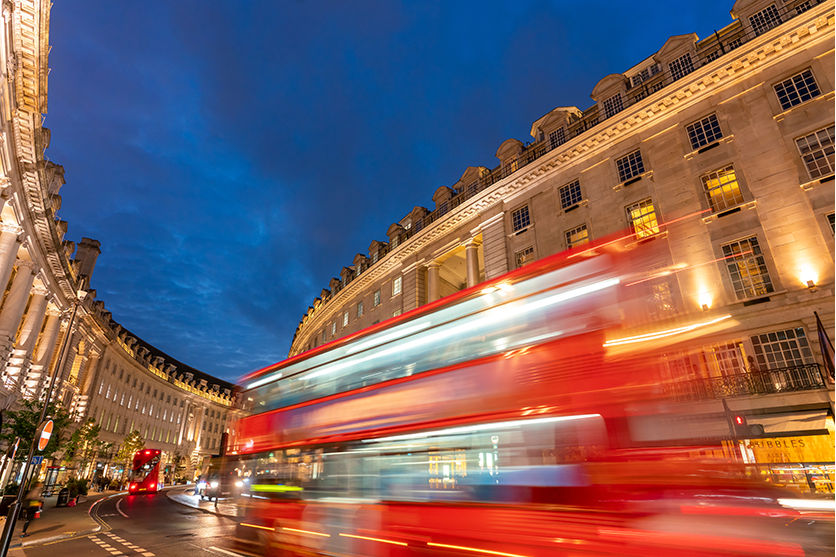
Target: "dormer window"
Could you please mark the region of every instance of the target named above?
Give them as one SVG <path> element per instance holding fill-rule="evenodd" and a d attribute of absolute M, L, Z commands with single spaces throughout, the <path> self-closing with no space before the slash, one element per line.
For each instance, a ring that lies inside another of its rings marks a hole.
<path fill-rule="evenodd" d="M 673 80 L 677 80 L 694 71 L 693 64 L 691 58 L 690 53 L 686 53 L 670 63 L 669 67 L 671 74 Z"/>
<path fill-rule="evenodd" d="M 562 127 L 549 133 L 549 143 L 550 149 L 554 149 L 566 142 L 565 135 L 565 128 Z"/>
<path fill-rule="evenodd" d="M 774 3 L 763 10 L 749 17 L 749 21 L 756 36 L 760 35 L 781 24 L 781 17 Z"/>
<path fill-rule="evenodd" d="M 378 261 L 379 253 L 380 252 L 376 251 L 371 255 L 371 263 L 372 265 L 376 263 Z"/>
<path fill-rule="evenodd" d="M 623 110 L 623 105 L 620 93 L 619 93 L 609 98 L 603 102 L 603 106 L 606 118 L 612 117 L 619 112 Z"/>

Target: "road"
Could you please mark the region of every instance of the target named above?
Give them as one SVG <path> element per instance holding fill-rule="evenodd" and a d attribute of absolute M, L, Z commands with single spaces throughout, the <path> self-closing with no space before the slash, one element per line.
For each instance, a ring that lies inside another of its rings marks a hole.
<path fill-rule="evenodd" d="M 27 557 L 85 556 L 94 557 L 205 557 L 237 556 L 241 553 L 231 551 L 229 539 L 234 535 L 235 521 L 186 507 L 171 500 L 163 493 L 149 495 L 111 497 L 95 507 L 95 518 L 104 523 L 103 530 L 98 534 L 26 548 L 24 552 Z"/>

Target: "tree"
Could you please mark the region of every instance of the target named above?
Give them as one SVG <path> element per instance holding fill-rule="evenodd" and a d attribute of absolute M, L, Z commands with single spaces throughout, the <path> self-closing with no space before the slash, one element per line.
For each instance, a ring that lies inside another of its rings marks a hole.
<path fill-rule="evenodd" d="M 7 411 L 6 415 L 9 419 L 3 421 L 3 427 L 0 433 L 0 440 L 5 441 L 7 446 L 14 442 L 16 437 L 20 437 L 20 444 L 15 458 L 16 462 L 25 460 L 38 427 L 42 407 L 42 403 L 38 401 L 23 400 L 21 410 L 15 411 Z M 53 420 L 53 432 L 45 449 L 39 453 L 46 459 L 52 458 L 57 451 L 66 449 L 66 443 L 60 438 L 72 421 L 71 415 L 61 406 L 51 403 L 48 408 L 47 416 Z"/>
<path fill-rule="evenodd" d="M 65 461 L 78 460 L 78 470 L 82 470 L 97 457 L 106 444 L 98 438 L 102 427 L 92 418 L 88 418 L 86 422 L 73 433 L 67 445 L 67 451 L 65 455 Z M 89 472 L 84 474 L 86 478 Z"/>
<path fill-rule="evenodd" d="M 135 430 L 125 437 L 116 458 L 116 462 L 124 465 L 123 470 L 127 470 L 131 463 L 135 453 L 145 448 L 145 442 L 139 431 Z"/>

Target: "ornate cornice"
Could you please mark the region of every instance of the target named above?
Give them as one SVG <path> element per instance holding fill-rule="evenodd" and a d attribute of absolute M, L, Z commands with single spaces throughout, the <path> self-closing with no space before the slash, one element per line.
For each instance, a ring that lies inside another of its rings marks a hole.
<path fill-rule="evenodd" d="M 809 47 L 811 43 L 832 39 L 834 32 L 833 0 L 829 0 L 695 71 L 571 140 L 515 173 L 493 185 L 405 242 L 349 284 L 299 326 L 291 350 L 298 344 L 306 345 L 312 330 L 317 331 L 338 313 L 344 311 L 344 304 L 427 246 L 462 225 L 477 218 L 489 209 L 540 184 L 545 179 L 576 163 L 601 151 L 627 135 L 646 130 L 668 116 L 748 77 L 753 73 L 776 62 L 786 51 Z"/>

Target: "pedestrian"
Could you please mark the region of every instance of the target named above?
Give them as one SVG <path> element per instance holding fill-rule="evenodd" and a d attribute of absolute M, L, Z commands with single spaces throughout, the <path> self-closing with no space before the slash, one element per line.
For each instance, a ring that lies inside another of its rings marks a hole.
<path fill-rule="evenodd" d="M 27 494 L 24 504 L 24 508 L 26 515 L 26 521 L 24 524 L 21 537 L 27 537 L 27 530 L 31 522 L 35 517 L 36 513 L 40 512 L 44 502 L 40 499 L 43 482 L 37 481 Z"/>

